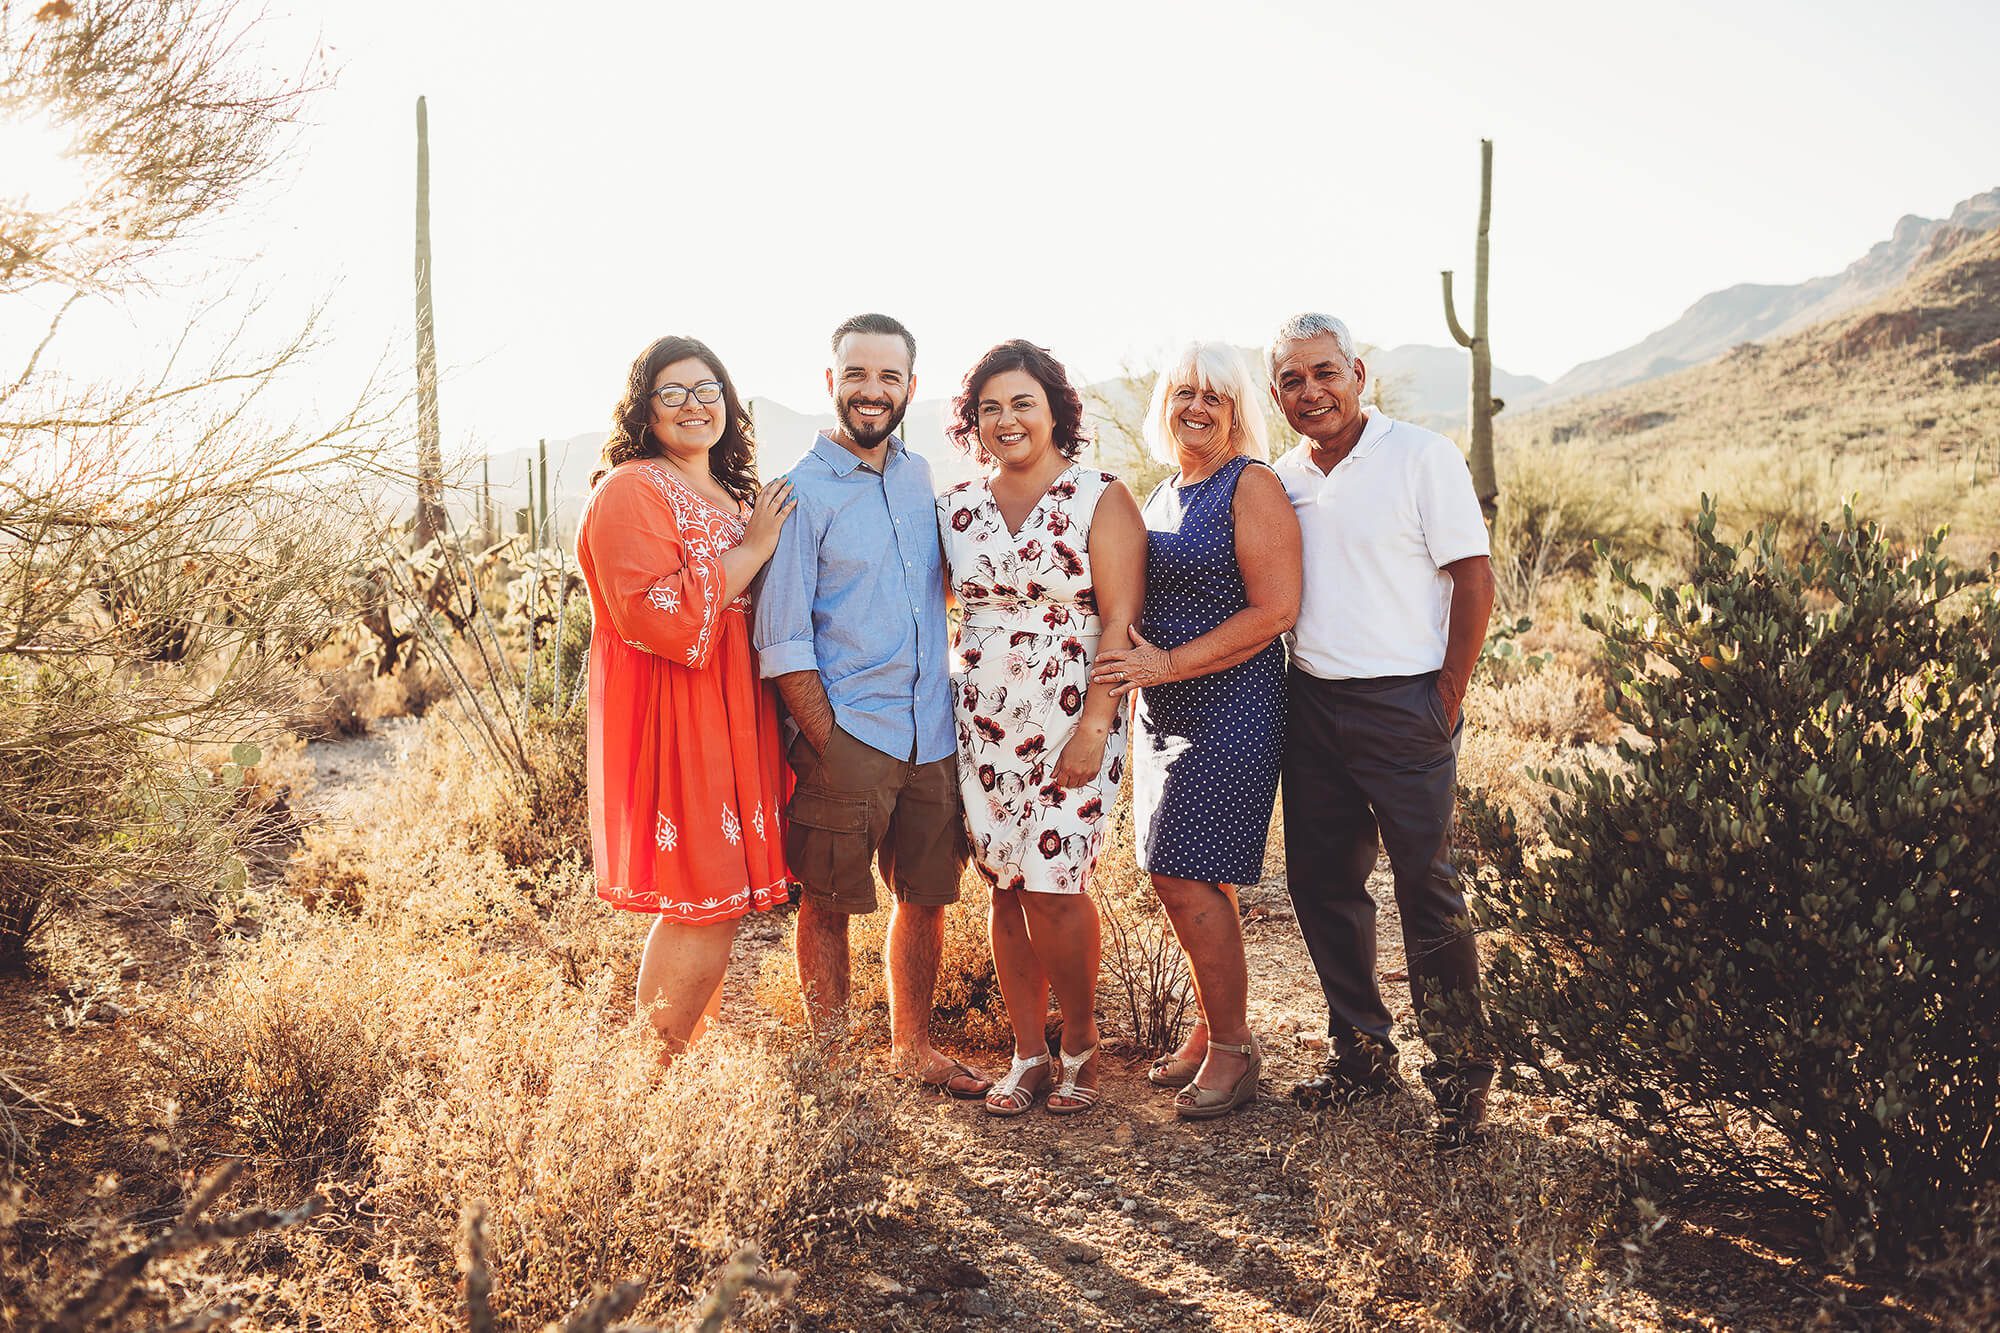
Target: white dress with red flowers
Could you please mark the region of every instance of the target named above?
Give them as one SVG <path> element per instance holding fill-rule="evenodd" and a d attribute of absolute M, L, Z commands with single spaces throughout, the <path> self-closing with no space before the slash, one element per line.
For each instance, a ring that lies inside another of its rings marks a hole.
<path fill-rule="evenodd" d="M 1077 728 L 1101 631 L 1087 554 L 1091 517 L 1113 475 L 1074 464 L 1058 477 L 1018 530 L 1010 535 L 985 479 L 952 487 L 939 500 L 941 532 L 961 616 L 954 675 L 960 782 L 974 866 L 996 888 L 1076 894 L 1086 890 L 1123 774 L 1127 740 L 1123 710 L 1113 719 L 1096 783 L 1065 789 L 1050 781 L 1059 755 Z"/>

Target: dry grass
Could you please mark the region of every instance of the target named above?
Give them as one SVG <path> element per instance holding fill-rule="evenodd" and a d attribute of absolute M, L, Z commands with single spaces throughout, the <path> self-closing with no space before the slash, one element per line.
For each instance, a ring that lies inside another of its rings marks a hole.
<path fill-rule="evenodd" d="M 655 1042 L 628 1007 L 634 933 L 592 898 L 588 875 L 549 832 L 513 843 L 540 856 L 526 865 L 494 846 L 503 827 L 526 819 L 513 783 L 483 776 L 442 717 L 426 721 L 423 743 L 345 826 L 314 829 L 291 878 L 298 896 L 268 903 L 260 935 L 234 943 L 155 1028 L 154 1049 L 164 1094 L 205 1142 L 253 1157 L 268 1188 L 316 1182 L 337 1200 L 336 1220 L 289 1239 L 280 1261 L 254 1247 L 181 1275 L 185 1309 L 224 1298 L 264 1312 L 271 1326 L 462 1328 L 456 1243 L 465 1209 L 483 1205 L 498 1317 L 519 1327 L 540 1327 L 611 1278 L 636 1274 L 648 1283 L 632 1317 L 660 1320 L 681 1310 L 711 1269 L 748 1244 L 787 1265 L 811 1256 L 822 1239 L 871 1227 L 908 1203 L 880 1166 L 885 1119 L 845 1059 L 725 1031 L 662 1074 Z"/>
<path fill-rule="evenodd" d="M 1621 1214 L 1623 1194 L 1607 1160 L 1584 1144 L 1503 1119 L 1496 1124 L 1491 1143 L 1473 1152 L 1439 1155 L 1426 1150 L 1421 1141 L 1422 1117 L 1412 1098 L 1399 1098 L 1375 1111 L 1327 1117 L 1318 1142 L 1320 1220 L 1332 1266 L 1331 1290 L 1313 1325 L 1330 1329 L 1606 1330 L 1623 1327 L 1635 1311 L 1619 1228 L 1648 1229 Z"/>

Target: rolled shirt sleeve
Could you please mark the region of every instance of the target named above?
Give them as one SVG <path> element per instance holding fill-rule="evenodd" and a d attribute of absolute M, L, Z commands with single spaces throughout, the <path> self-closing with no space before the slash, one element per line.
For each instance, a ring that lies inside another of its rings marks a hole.
<path fill-rule="evenodd" d="M 1416 501 L 1424 541 L 1434 565 L 1441 569 L 1458 560 L 1490 554 L 1489 535 L 1465 459 L 1447 439 L 1435 436 L 1429 443 L 1415 472 Z"/>
<path fill-rule="evenodd" d="M 774 553 L 761 575 L 761 586 L 753 602 L 752 643 L 757 652 L 760 675 L 767 678 L 819 668 L 814 645 L 813 607 L 817 590 L 819 532 L 822 525 L 802 495 L 794 513 L 781 530 Z"/>

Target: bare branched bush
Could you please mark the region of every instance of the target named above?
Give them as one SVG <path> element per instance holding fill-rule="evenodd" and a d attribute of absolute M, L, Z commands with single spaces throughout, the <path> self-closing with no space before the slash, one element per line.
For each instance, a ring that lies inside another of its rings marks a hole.
<path fill-rule="evenodd" d="M 233 7 L 190 0 L 107 0 L 74 6 L 0 0 L 0 120 L 34 127 L 76 165 L 76 179 L 68 197 L 0 203 L 0 296 L 47 283 L 99 294 L 141 280 L 145 265 L 199 222 L 235 202 L 267 168 L 311 88 L 306 80 L 256 77 L 246 72 L 246 45 L 252 23 Z"/>
<path fill-rule="evenodd" d="M 0 967 L 16 962 L 63 899 L 142 882 L 191 889 L 242 882 L 238 842 L 269 821 L 246 797 L 246 772 L 295 706 L 307 658 L 339 619 L 325 594 L 349 559 L 349 533 L 394 407 L 364 388 L 352 408 L 318 424 L 259 420 L 266 392 L 303 368 L 316 340 L 314 316 L 268 346 L 250 333 L 256 303 L 210 338 L 216 306 L 200 310 L 172 352 L 127 382 L 93 383 L 42 365 L 78 301 L 115 299 L 145 284 L 152 263 L 198 221 L 231 203 L 263 172 L 306 87 L 253 66 L 245 39 L 250 24 L 228 3 L 119 1 L 37 8 L 0 0 L 0 128 L 43 127 L 86 181 L 74 199 L 11 195 L 0 211 L 0 295 L 16 302 L 37 287 L 54 293 L 56 311 L 43 339 L 0 379 Z M 219 747 L 231 760 L 204 765 L 203 752 Z"/>
<path fill-rule="evenodd" d="M 1193 982 L 1187 959 L 1156 901 L 1137 900 L 1110 892 L 1098 893 L 1104 940 L 1101 990 L 1111 1009 L 1122 1017 L 1127 1038 L 1142 1051 L 1157 1055 L 1173 1050 L 1182 1039 L 1194 1004 Z"/>
<path fill-rule="evenodd" d="M 1132 800 L 1132 775 L 1128 766 L 1098 863 L 1098 874 L 1092 890 L 1098 902 L 1103 929 L 1100 992 L 1100 1006 L 1108 1010 L 1123 1039 L 1144 1052 L 1160 1055 L 1177 1047 L 1194 1012 L 1195 997 L 1188 963 L 1147 875 L 1137 869 Z"/>

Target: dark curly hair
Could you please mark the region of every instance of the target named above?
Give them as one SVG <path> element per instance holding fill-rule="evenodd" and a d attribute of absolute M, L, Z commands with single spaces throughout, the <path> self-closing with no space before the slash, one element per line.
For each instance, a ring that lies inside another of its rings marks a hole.
<path fill-rule="evenodd" d="M 1064 367 L 1047 350 L 1022 339 L 1005 341 L 988 350 L 965 376 L 960 391 L 952 403 L 952 420 L 946 431 L 956 444 L 983 464 L 989 459 L 978 439 L 978 404 L 980 391 L 996 375 L 1016 370 L 1025 371 L 1042 386 L 1054 418 L 1051 442 L 1062 457 L 1075 459 L 1091 437 L 1083 422 L 1083 406 L 1077 391 L 1072 387 Z"/>
<path fill-rule="evenodd" d="M 725 367 L 705 343 L 691 337 L 672 335 L 655 340 L 631 363 L 625 390 L 614 411 L 612 431 L 603 448 L 603 468 L 593 476 L 593 486 L 609 469 L 632 459 L 662 456 L 662 448 L 650 429 L 651 395 L 654 381 L 662 369 L 680 360 L 692 358 L 703 362 L 722 386 L 725 421 L 722 436 L 709 453 L 711 474 L 728 492 L 743 501 L 753 500 L 760 486 L 755 471 L 754 426 Z"/>

